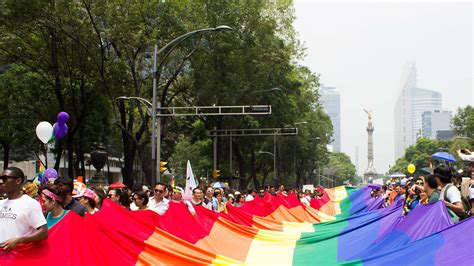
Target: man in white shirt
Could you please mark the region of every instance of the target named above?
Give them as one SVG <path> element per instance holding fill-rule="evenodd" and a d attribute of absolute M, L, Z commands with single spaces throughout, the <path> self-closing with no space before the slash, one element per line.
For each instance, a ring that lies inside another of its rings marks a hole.
<path fill-rule="evenodd" d="M 255 190 L 251 189 L 248 189 L 247 191 L 247 195 L 245 199 L 246 202 L 251 201 L 255 199 L 255 194 L 256 194 Z"/>
<path fill-rule="evenodd" d="M 48 231 L 45 218 L 42 213 L 40 205 L 37 201 L 22 193 L 21 188 L 23 182 L 25 178 L 22 170 L 16 167 L 9 167 L 3 171 L 0 177 L 0 193 L 6 193 L 7 199 L 0 201 L 0 248 L 6 251 L 10 251 L 15 248 L 19 244 L 38 242 L 48 237 Z"/>
<path fill-rule="evenodd" d="M 161 183 L 157 183 L 155 186 L 154 193 L 154 197 L 149 201 L 148 208 L 156 212 L 160 215 L 162 215 L 168 210 L 169 206 L 169 200 L 164 197 L 166 190 L 167 189 L 165 184 Z"/>

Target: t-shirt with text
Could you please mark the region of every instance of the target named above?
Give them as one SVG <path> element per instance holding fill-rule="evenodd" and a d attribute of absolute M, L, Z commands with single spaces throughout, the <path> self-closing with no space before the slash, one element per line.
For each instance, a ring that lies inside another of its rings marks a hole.
<path fill-rule="evenodd" d="M 46 221 L 41 210 L 40 203 L 26 195 L 22 195 L 20 198 L 12 200 L 7 199 L 3 200 L 0 200 L 0 243 L 13 238 L 31 235 L 40 227 L 46 224 Z"/>

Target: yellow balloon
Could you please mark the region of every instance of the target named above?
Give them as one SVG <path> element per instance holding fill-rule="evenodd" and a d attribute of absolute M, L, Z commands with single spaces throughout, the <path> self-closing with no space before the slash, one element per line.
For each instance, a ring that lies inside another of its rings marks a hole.
<path fill-rule="evenodd" d="M 409 164 L 407 168 L 408 172 L 411 174 L 413 174 L 416 170 L 416 166 L 413 164 Z"/>

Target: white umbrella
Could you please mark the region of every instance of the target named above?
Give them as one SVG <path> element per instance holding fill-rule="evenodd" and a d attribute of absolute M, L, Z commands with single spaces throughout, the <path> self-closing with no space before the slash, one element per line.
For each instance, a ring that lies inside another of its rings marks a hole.
<path fill-rule="evenodd" d="M 392 178 L 402 178 L 406 177 L 406 175 L 400 172 L 397 172 L 389 176 Z"/>

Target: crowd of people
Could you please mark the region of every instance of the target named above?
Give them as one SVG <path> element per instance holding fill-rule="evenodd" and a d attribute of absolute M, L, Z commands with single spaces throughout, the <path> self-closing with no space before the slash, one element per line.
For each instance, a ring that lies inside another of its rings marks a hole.
<path fill-rule="evenodd" d="M 435 168 L 432 174 L 416 177 L 403 178 L 398 182 L 391 182 L 387 185 L 383 185 L 380 189 L 374 189 L 371 193 L 372 197 L 382 197 L 383 201 L 383 207 L 387 207 L 395 202 L 399 200 L 403 201 L 403 211 L 404 216 L 420 204 L 428 204 L 440 200 L 444 201 L 447 209 L 453 221 L 456 222 L 471 216 L 474 212 L 474 162 L 468 163 L 468 171 L 455 172 L 453 168 L 448 165 L 441 165 Z"/>
<path fill-rule="evenodd" d="M 48 230 L 53 227 L 71 211 L 81 216 L 88 214 L 93 214 L 101 209 L 103 201 L 107 198 L 124 208 L 131 211 L 152 210 L 162 216 L 169 208 L 170 202 L 181 202 L 186 205 L 191 214 L 196 215 L 195 207 L 200 206 L 216 212 L 223 212 L 230 206 L 240 207 L 244 203 L 269 194 L 278 197 L 294 193 L 303 205 L 310 206 L 312 199 L 321 199 L 325 193 L 323 187 L 317 187 L 313 190 L 287 189 L 282 185 L 277 187 L 267 186 L 256 190 L 252 189 L 242 192 L 224 187 L 215 188 L 211 186 L 193 188 L 191 196 L 186 196 L 183 189 L 179 186 L 173 186 L 158 182 L 152 189 L 145 185 L 138 190 L 134 191 L 124 186 L 100 186 L 87 188 L 85 184 L 77 182 L 65 177 L 61 177 L 39 187 L 29 181 L 24 185 L 25 177 L 22 170 L 16 167 L 10 167 L 5 169 L 0 177 L 0 193 L 6 199 L 0 200 L 0 247 L 5 251 L 10 251 L 20 244 L 40 241 L 48 237 Z M 375 198 L 382 197 L 382 207 L 386 207 L 398 201 L 403 201 L 404 205 L 403 211 L 405 215 L 415 208 L 418 204 L 428 204 L 438 200 L 443 200 L 454 222 L 472 215 L 474 203 L 474 163 L 470 163 L 468 173 L 456 173 L 448 166 L 442 165 L 435 168 L 433 174 L 417 177 L 404 178 L 397 182 L 393 182 L 372 190 L 371 196 Z"/>

